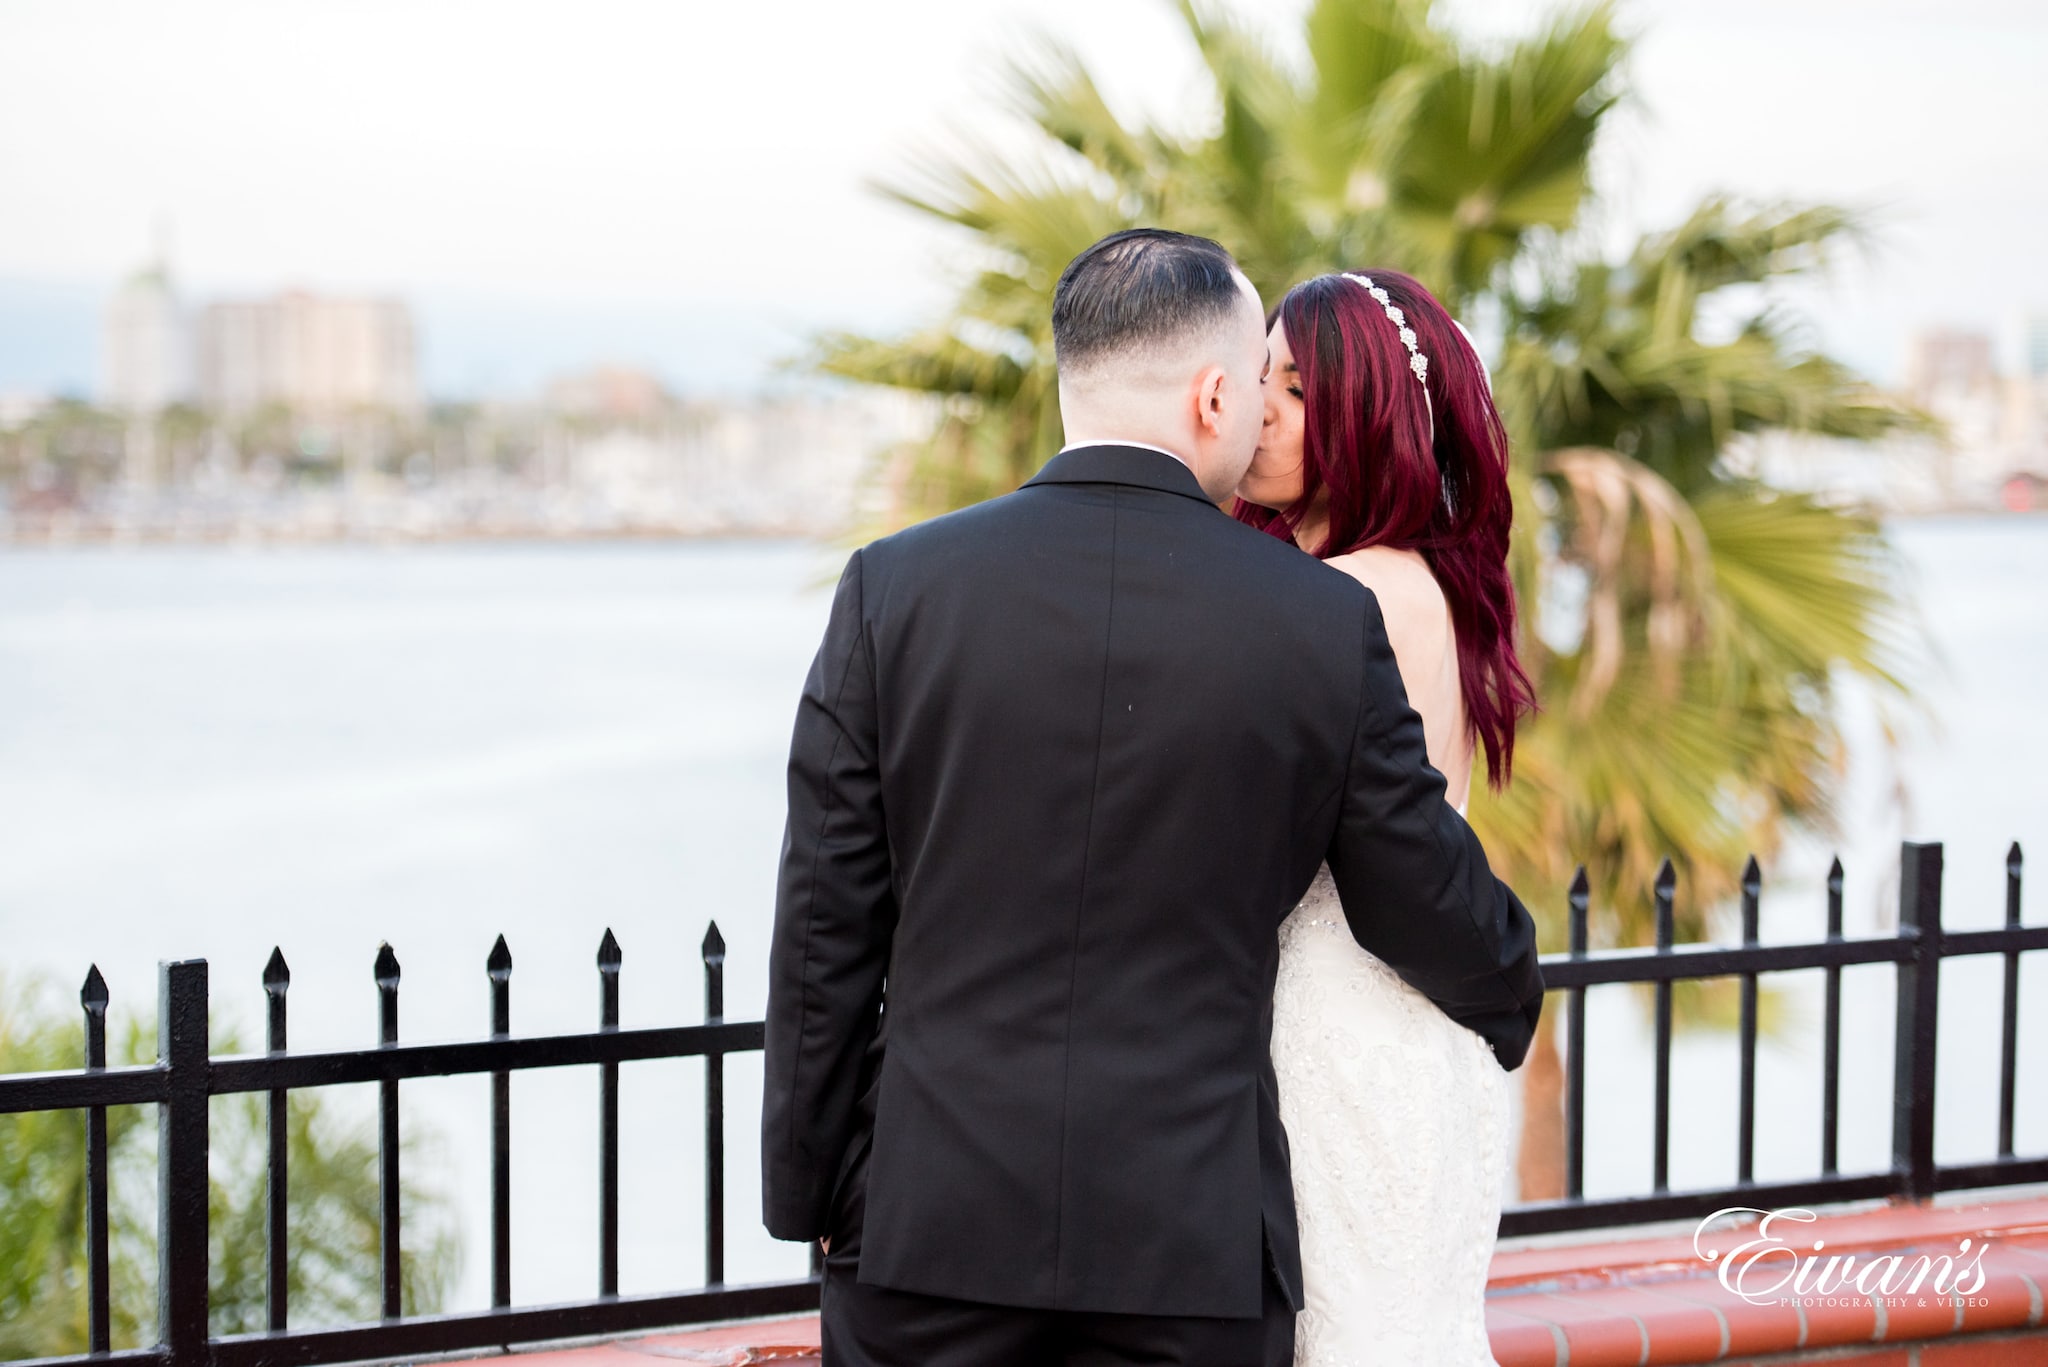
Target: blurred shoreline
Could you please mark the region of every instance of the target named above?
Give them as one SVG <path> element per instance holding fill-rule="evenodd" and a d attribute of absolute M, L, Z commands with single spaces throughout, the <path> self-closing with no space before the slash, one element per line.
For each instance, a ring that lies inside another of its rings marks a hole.
<path fill-rule="evenodd" d="M 597 394 L 552 394 L 548 402 L 309 414 L 279 408 L 237 414 L 178 408 L 142 417 L 81 404 L 46 409 L 10 431 L 0 424 L 0 545 L 321 543 L 834 536 L 888 490 L 876 486 L 889 453 L 929 433 L 929 402 L 871 390 L 821 389 L 747 401 L 675 400 L 643 377 L 611 371 Z"/>
<path fill-rule="evenodd" d="M 484 544 L 536 545 L 594 543 L 646 544 L 786 540 L 830 541 L 846 532 L 850 519 L 797 514 L 778 517 L 643 517 L 609 504 L 540 497 L 469 509 L 403 500 L 362 502 L 299 494 L 259 507 L 193 508 L 169 499 L 159 505 L 90 510 L 72 508 L 0 510 L 0 552 L 75 548 L 255 548 L 275 546 L 372 547 Z M 2033 498 L 2016 507 L 1980 499 L 1899 507 L 1876 505 L 1870 509 L 1887 523 L 1970 519 L 2048 527 L 2048 498 Z"/>
<path fill-rule="evenodd" d="M 901 456 L 933 440 L 948 401 L 892 388 L 815 381 L 782 393 L 742 399 L 676 398 L 646 371 L 605 366 L 561 378 L 540 396 L 478 403 L 293 405 L 272 399 L 243 405 L 122 408 L 64 399 L 0 409 L 0 546 L 354 544 L 838 536 L 900 500 Z M 1734 436 L 1716 460 L 1724 480 L 1891 518 L 1937 515 L 2019 515 L 2048 509 L 2048 463 L 2034 439 L 2036 415 L 2048 425 L 2048 382 L 2000 389 L 1986 381 L 1985 349 L 1965 386 L 1926 382 L 1899 399 L 1929 419 L 1866 441 L 1774 429 Z"/>
<path fill-rule="evenodd" d="M 119 548 L 218 549 L 307 546 L 330 548 L 494 544 L 537 546 L 612 543 L 638 545 L 673 543 L 829 540 L 842 529 L 808 522 L 766 523 L 689 530 L 632 526 L 557 530 L 545 527 L 513 525 L 484 528 L 452 528 L 427 531 L 342 527 L 327 531 L 257 527 L 197 530 L 183 526 L 164 528 L 98 526 L 82 521 L 60 526 L 37 527 L 17 525 L 0 534 L 0 555 L 10 551 Z"/>

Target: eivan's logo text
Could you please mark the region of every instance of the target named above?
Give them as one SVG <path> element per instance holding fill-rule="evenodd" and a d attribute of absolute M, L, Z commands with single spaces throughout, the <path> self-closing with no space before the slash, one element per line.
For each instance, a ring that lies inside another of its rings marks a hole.
<path fill-rule="evenodd" d="M 1941 1300 L 1971 1295 L 1984 1287 L 1985 1277 L 1980 1262 L 1989 1242 L 1972 1247 L 1973 1239 L 1961 1238 L 1956 1256 L 1887 1253 L 1859 1262 L 1855 1255 L 1824 1255 L 1825 1240 L 1814 1240 L 1806 1253 L 1793 1246 L 1794 1231 L 1773 1229 L 1775 1222 L 1812 1223 L 1818 1217 L 1805 1209 L 1764 1210 L 1748 1207 L 1728 1207 L 1705 1217 L 1696 1229 L 1693 1242 L 1696 1255 L 1718 1265 L 1717 1278 L 1725 1288 L 1753 1304 L 1806 1303 L 1852 1294 L 1858 1304 L 1866 1297 L 1901 1305 L 1916 1297 L 1924 1304 L 1929 1295 Z M 1752 1229 L 1721 1229 L 1712 1238 L 1752 1236 L 1731 1248 L 1703 1247 L 1710 1225 L 1721 1218 L 1746 1214 L 1762 1216 Z"/>

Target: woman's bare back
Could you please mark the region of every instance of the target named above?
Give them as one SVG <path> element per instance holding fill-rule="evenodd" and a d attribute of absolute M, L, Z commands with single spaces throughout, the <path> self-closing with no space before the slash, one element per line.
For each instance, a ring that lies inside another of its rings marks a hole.
<path fill-rule="evenodd" d="M 1410 704 L 1423 719 L 1429 762 L 1447 778 L 1446 799 L 1463 812 L 1468 801 L 1475 748 L 1463 699 L 1455 631 L 1445 597 L 1426 561 L 1417 551 L 1372 547 L 1330 558 L 1325 563 L 1356 578 L 1375 592 Z"/>

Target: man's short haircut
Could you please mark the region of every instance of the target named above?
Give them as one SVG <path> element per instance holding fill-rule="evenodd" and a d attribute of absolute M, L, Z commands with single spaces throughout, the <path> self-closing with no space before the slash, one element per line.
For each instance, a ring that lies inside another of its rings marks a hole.
<path fill-rule="evenodd" d="M 1057 368 L 1061 374 L 1078 374 L 1113 356 L 1184 341 L 1225 325 L 1245 305 L 1230 253 L 1210 239 L 1157 228 L 1135 228 L 1107 236 L 1079 254 L 1064 270 L 1055 288 L 1052 323 Z"/>

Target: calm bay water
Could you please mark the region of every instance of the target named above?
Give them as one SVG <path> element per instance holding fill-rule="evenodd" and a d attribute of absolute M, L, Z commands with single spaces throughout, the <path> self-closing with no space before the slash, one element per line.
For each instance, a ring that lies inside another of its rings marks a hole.
<path fill-rule="evenodd" d="M 782 766 L 796 699 L 821 629 L 836 564 L 808 543 L 70 552 L 0 554 L 0 955 L 9 978 L 42 971 L 69 996 L 93 959 L 109 979 L 115 1016 L 152 1013 L 159 958 L 208 958 L 217 1017 L 260 1041 L 262 964 L 275 943 L 290 961 L 293 1047 L 359 1047 L 376 1041 L 372 957 L 387 938 L 402 962 L 401 1027 L 408 1040 L 476 1036 L 488 1027 L 485 956 L 501 931 L 513 953 L 512 1020 L 519 1033 L 588 1029 L 597 1022 L 596 948 L 606 926 L 624 946 L 623 1022 L 632 1027 L 702 1019 L 701 938 L 716 917 L 729 944 L 728 1014 L 758 1019 L 782 812 Z M 542 1302 L 596 1291 L 595 1070 L 522 1074 L 514 1081 L 514 1295 Z M 702 1280 L 702 1063 L 627 1064 L 622 1087 L 622 1291 L 694 1286 Z M 457 1307 L 488 1303 L 487 1080 L 407 1083 L 407 1115 L 444 1141 L 423 1167 L 454 1198 L 470 1237 Z M 735 1280 L 799 1274 L 805 1255 L 760 1231 L 755 1166 L 759 1055 L 729 1063 L 730 1274 Z M 334 1097 L 349 1114 L 368 1116 L 375 1094 L 356 1087 Z"/>
<path fill-rule="evenodd" d="M 729 941 L 728 1014 L 757 1017 L 782 813 L 782 765 L 794 704 L 822 624 L 836 560 L 814 545 L 789 543 L 0 552 L 0 970 L 14 986 L 38 974 L 67 1002 L 90 961 L 106 972 L 119 1016 L 150 1013 L 158 958 L 207 957 L 219 1021 L 258 1039 L 261 965 L 275 943 L 290 961 L 293 1046 L 350 1047 L 374 1041 L 373 953 L 388 938 L 403 964 L 402 1035 L 410 1040 L 474 1035 L 488 1025 L 484 956 L 501 930 L 514 953 L 513 1020 L 519 1033 L 587 1028 L 597 1019 L 596 944 L 608 925 L 625 946 L 624 1017 L 629 1026 L 692 1020 L 703 1010 L 697 945 L 713 916 Z M 1900 836 L 1947 841 L 1949 925 L 1994 925 L 2002 915 L 2003 851 L 2019 838 L 2048 863 L 2048 520 L 1950 519 L 1898 524 L 1942 664 L 1923 689 L 1935 722 L 1887 751 L 1865 697 L 1851 696 L 1852 765 L 1843 810 L 1851 934 L 1888 926 Z M 531 1303 L 595 1290 L 596 1078 L 579 1071 L 514 1080 L 514 1294 Z M 692 1286 L 701 1278 L 701 1064 L 674 1062 L 625 1069 L 623 1290 Z M 1589 1171 L 1597 1193 L 1647 1186 L 1649 1053 L 1630 998 L 1593 992 Z M 1997 965 L 1953 964 L 1944 972 L 1941 1159 L 1987 1157 L 1994 1147 Z M 407 1084 L 408 1121 L 441 1138 L 425 1169 L 451 1197 L 470 1238 L 457 1308 L 487 1300 L 486 1081 Z M 1797 1024 L 1760 1058 L 1759 1177 L 1798 1176 L 1817 1163 L 1818 976 L 1787 987 Z M 1891 973 L 1878 967 L 1846 975 L 1843 1168 L 1882 1167 L 1889 1141 Z M 1675 1061 L 1674 1183 L 1715 1182 L 1733 1176 L 1734 1049 L 1724 1037 L 1682 1040 Z M 759 1232 L 754 1164 L 759 1064 L 729 1065 L 729 1275 L 738 1280 L 797 1274 L 804 1254 Z M 2030 964 L 2023 985 L 2021 1147 L 2048 1147 L 2048 965 Z M 1809 841 L 1780 860 L 1764 900 L 1766 939 L 1818 933 L 1823 850 Z M 366 1089 L 344 1089 L 342 1109 L 367 1115 Z"/>

